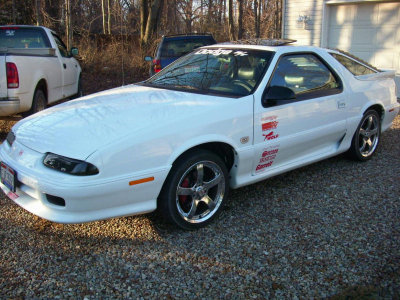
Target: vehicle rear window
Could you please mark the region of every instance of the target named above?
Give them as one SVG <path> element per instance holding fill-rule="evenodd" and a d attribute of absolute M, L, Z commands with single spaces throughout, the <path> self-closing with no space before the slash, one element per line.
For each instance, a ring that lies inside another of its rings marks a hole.
<path fill-rule="evenodd" d="M 377 72 L 373 70 L 356 61 L 345 56 L 334 53 L 330 53 L 333 57 L 355 76 L 371 74 L 373 74 Z"/>
<path fill-rule="evenodd" d="M 0 47 L 11 48 L 51 48 L 50 43 L 43 29 L 39 28 L 32 28 L 10 27 L 0 27 Z"/>
<path fill-rule="evenodd" d="M 169 40 L 167 39 L 162 43 L 160 51 L 160 58 L 175 57 L 179 57 L 184 55 L 192 51 L 196 48 L 213 44 L 216 42 L 210 37 L 206 37 L 204 38 L 189 38 L 174 40 Z"/>

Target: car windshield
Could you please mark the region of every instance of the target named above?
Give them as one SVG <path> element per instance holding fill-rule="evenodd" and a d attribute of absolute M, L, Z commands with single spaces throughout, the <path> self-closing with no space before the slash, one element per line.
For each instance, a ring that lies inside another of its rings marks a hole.
<path fill-rule="evenodd" d="M 215 44 L 214 38 L 208 37 L 202 37 L 190 38 L 186 37 L 183 39 L 178 39 L 164 40 L 161 48 L 160 55 L 161 58 L 178 57 L 182 56 L 192 51 L 196 48 L 213 44 Z"/>
<path fill-rule="evenodd" d="M 217 48 L 202 48 L 183 57 L 167 67 L 159 73 L 142 83 L 147 86 L 158 87 L 207 94 L 238 96 L 245 96 L 251 94 L 261 79 L 273 56 L 273 52 L 267 51 L 243 49 Z"/>

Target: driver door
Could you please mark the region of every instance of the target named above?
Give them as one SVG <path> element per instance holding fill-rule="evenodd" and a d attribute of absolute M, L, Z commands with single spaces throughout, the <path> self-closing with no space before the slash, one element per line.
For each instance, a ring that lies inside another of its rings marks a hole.
<path fill-rule="evenodd" d="M 255 154 L 252 175 L 263 176 L 273 171 L 283 171 L 334 153 L 337 149 L 346 132 L 346 103 L 340 78 L 327 64 L 324 60 L 314 53 L 294 53 L 282 55 L 278 60 L 264 93 L 255 95 L 254 129 L 254 144 Z M 281 99 L 276 101 L 268 100 L 262 101 L 271 86 L 281 86 L 291 89 L 295 95 L 295 99 Z"/>

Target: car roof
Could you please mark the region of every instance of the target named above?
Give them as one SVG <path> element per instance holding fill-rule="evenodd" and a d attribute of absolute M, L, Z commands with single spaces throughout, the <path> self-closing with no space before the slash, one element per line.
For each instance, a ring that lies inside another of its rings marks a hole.
<path fill-rule="evenodd" d="M 261 50 L 275 52 L 283 53 L 290 52 L 309 52 L 309 51 L 318 53 L 319 52 L 325 52 L 328 50 L 327 49 L 314 46 L 292 45 L 267 46 L 261 45 L 244 44 L 240 44 L 234 43 L 236 44 L 228 43 L 218 43 L 220 44 L 216 44 L 200 47 L 203 48 L 221 48 L 242 49 L 246 49 Z"/>
<path fill-rule="evenodd" d="M 167 35 L 163 36 L 163 39 L 166 40 L 176 40 L 190 38 L 190 39 L 203 38 L 209 38 L 214 39 L 211 33 L 195 33 L 193 34 L 185 34 Z"/>

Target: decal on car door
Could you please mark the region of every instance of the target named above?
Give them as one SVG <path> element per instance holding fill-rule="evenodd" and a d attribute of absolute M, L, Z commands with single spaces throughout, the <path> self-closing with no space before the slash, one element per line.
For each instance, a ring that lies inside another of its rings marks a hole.
<path fill-rule="evenodd" d="M 269 116 L 261 119 L 262 135 L 264 137 L 264 141 L 271 140 L 275 139 L 279 137 L 279 133 L 278 135 L 275 131 L 275 134 L 273 130 L 277 129 L 279 122 L 277 119 L 277 116 Z"/>
<path fill-rule="evenodd" d="M 279 145 L 275 145 L 263 149 L 261 156 L 255 170 L 256 173 L 259 173 L 263 171 L 267 168 L 271 167 L 274 161 L 279 150 Z"/>

